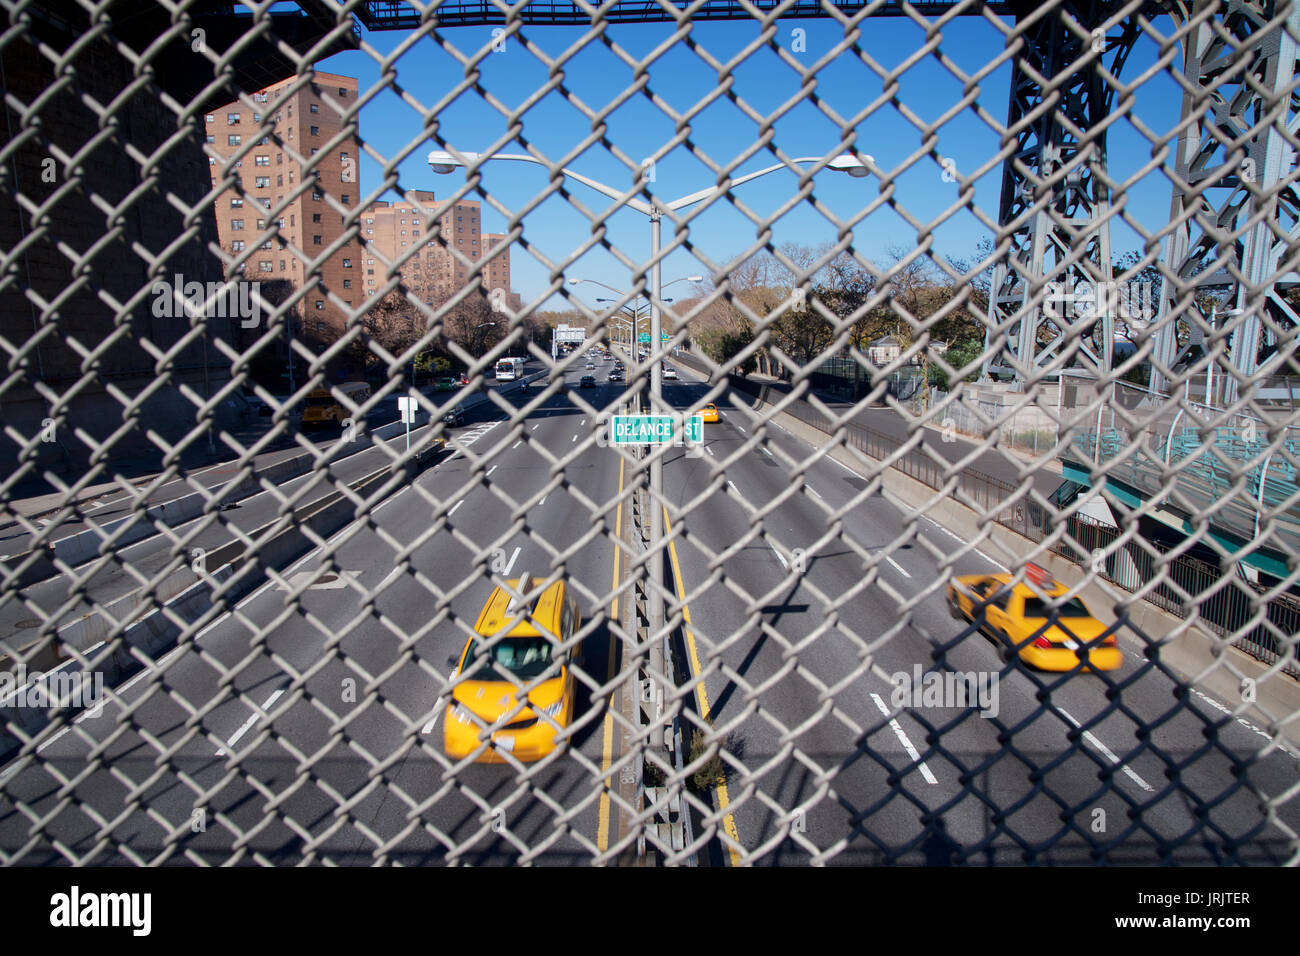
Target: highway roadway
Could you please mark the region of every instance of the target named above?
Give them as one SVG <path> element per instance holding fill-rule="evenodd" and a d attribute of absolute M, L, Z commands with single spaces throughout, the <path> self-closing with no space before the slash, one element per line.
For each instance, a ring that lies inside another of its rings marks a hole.
<path fill-rule="evenodd" d="M 513 423 L 493 402 L 482 405 L 455 434 L 454 447 L 403 490 L 282 572 L 299 597 L 270 582 L 117 692 L 120 699 L 44 744 L 36 764 L 9 763 L 0 782 L 0 852 L 30 865 L 79 859 L 108 864 L 156 860 L 254 863 L 581 864 L 625 840 L 626 821 L 598 783 L 613 777 L 626 747 L 609 712 L 620 707 L 621 630 L 611 627 L 611 589 L 626 578 L 627 511 L 615 502 L 633 475 L 618 453 L 595 443 L 596 411 L 615 407 L 623 389 L 578 365 L 548 395 L 537 389 L 509 397 L 528 411 Z M 969 863 L 1095 863 L 1091 845 L 1107 843 L 1110 863 L 1281 862 L 1291 847 L 1259 801 L 1294 786 L 1300 761 L 1234 720 L 1145 663 L 1134 634 L 1120 635 L 1127 662 L 1116 675 L 1052 676 L 1004 663 L 992 645 L 948 616 L 942 589 L 949 574 L 1002 570 L 948 531 L 876 494 L 865 497 L 866 475 L 822 456 L 794 434 L 775 427 L 757 441 L 751 411 L 725 400 L 699 454 L 673 449 L 666 458 L 671 584 L 691 618 L 679 641 L 694 711 L 726 734 L 730 763 L 725 787 L 706 794 L 730 838 L 711 842 L 705 862 L 943 863 L 954 852 Z M 588 630 L 578 725 L 567 751 L 521 775 L 511 766 L 471 765 L 448 774 L 441 758 L 442 680 L 497 578 L 558 571 L 575 586 Z M 997 717 L 932 706 L 893 713 L 888 675 L 917 665 L 999 675 Z M 686 368 L 664 393 L 679 408 L 697 405 L 707 388 Z M 1293 800 L 1276 811 L 1283 826 L 1300 827 Z M 598 376 L 597 389 L 577 388 L 584 373 Z"/>

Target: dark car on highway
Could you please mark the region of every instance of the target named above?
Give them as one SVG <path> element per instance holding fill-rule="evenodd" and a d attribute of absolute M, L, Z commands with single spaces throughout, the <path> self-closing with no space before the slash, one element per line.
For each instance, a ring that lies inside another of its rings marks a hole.
<path fill-rule="evenodd" d="M 462 426 L 465 422 L 465 411 L 463 406 L 459 404 L 444 413 L 443 420 L 446 425 L 453 426 Z"/>
<path fill-rule="evenodd" d="M 580 388 L 589 388 L 597 386 L 594 376 L 588 375 L 584 375 L 580 380 Z"/>

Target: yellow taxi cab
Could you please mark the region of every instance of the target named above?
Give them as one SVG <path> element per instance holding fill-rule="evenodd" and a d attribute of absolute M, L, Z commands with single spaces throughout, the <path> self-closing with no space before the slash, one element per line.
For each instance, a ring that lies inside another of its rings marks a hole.
<path fill-rule="evenodd" d="M 720 420 L 716 404 L 710 403 L 703 406 L 700 412 L 703 423 L 716 423 Z"/>
<path fill-rule="evenodd" d="M 1105 671 L 1119 669 L 1123 659 L 1115 634 L 1093 616 L 1079 598 L 1073 597 L 1052 607 L 1046 598 L 1061 598 L 1069 590 L 1038 565 L 1026 566 L 1026 582 L 1011 585 L 1012 575 L 1006 574 L 961 576 L 954 578 L 947 588 L 948 607 L 954 618 L 975 623 L 996 642 L 1000 643 L 1005 655 L 1014 647 L 1023 662 L 1035 668 L 1051 671 L 1070 671 L 1082 665 L 1083 669 Z"/>
<path fill-rule="evenodd" d="M 477 753 L 476 762 L 505 763 L 504 751 L 523 762 L 538 760 L 556 749 L 555 736 L 572 722 L 576 685 L 570 664 L 581 659 L 581 648 L 561 648 L 580 630 L 581 620 L 577 603 L 564 581 L 554 582 L 532 597 L 527 592 L 543 583 L 527 574 L 506 583 L 519 597 L 500 585 L 493 590 L 459 659 L 455 676 L 456 684 L 444 718 L 444 750 L 449 757 L 458 760 Z M 487 647 L 484 642 L 500 636 Z"/>

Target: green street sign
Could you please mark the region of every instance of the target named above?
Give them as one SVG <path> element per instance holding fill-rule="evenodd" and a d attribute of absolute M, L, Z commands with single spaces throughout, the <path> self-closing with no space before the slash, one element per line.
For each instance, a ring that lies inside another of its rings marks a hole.
<path fill-rule="evenodd" d="M 680 437 L 690 444 L 701 443 L 703 436 L 703 418 L 698 415 L 684 418 L 669 415 L 613 416 L 611 422 L 611 444 L 618 445 L 645 444 L 674 444 L 679 438 L 678 423 L 681 422 Z"/>
<path fill-rule="evenodd" d="M 648 344 L 650 341 L 650 334 L 642 332 L 638 336 L 638 342 Z"/>

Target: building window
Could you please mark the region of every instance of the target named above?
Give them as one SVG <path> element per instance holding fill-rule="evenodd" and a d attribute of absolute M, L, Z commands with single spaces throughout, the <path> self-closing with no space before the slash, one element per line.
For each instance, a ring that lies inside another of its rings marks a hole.
<path fill-rule="evenodd" d="M 214 122 L 214 114 L 207 114 L 205 117 L 205 122 L 210 124 Z"/>
<path fill-rule="evenodd" d="M 315 300 L 315 309 L 320 311 L 324 311 L 324 304 L 323 300 Z M 323 327 L 323 324 L 319 324 L 318 323 L 319 327 Z"/>
<path fill-rule="evenodd" d="M 279 165 L 283 164 L 283 153 L 277 153 L 276 160 L 276 164 Z"/>
<path fill-rule="evenodd" d="M 259 261 L 259 272 L 273 272 L 273 263 L 268 260 Z"/>
<path fill-rule="evenodd" d="M 206 142 L 210 144 L 215 144 L 215 135 L 208 134 L 206 138 Z"/>
<path fill-rule="evenodd" d="M 313 189 L 312 196 L 313 201 L 320 201 L 322 197 L 322 194 L 319 190 Z"/>
<path fill-rule="evenodd" d="M 374 269 L 367 269 L 367 275 L 373 275 L 374 273 Z M 369 280 L 372 281 L 373 283 L 373 280 Z"/>
<path fill-rule="evenodd" d="M 237 134 L 230 134 L 228 137 L 228 146 L 237 146 L 241 144 L 241 137 Z"/>
<path fill-rule="evenodd" d="M 315 136 L 319 136 L 319 127 L 315 126 L 310 126 L 310 135 Z"/>
<path fill-rule="evenodd" d="M 232 208 L 237 208 L 242 207 L 243 203 L 243 199 L 236 197 L 230 199 L 230 204 Z"/>
<path fill-rule="evenodd" d="M 270 188 L 270 176 L 257 176 L 255 179 L 255 188 Z"/>
<path fill-rule="evenodd" d="M 309 111 L 312 113 L 319 113 L 319 105 L 315 103 L 309 103 Z"/>
<path fill-rule="evenodd" d="M 352 268 L 352 263 L 350 258 L 344 258 L 342 262 L 343 268 Z"/>
<path fill-rule="evenodd" d="M 240 121 L 240 114 L 237 112 L 232 112 L 227 114 L 227 121 L 228 125 L 237 125 Z"/>
<path fill-rule="evenodd" d="M 286 271 L 286 263 L 284 259 L 280 259 L 279 262 L 280 271 Z"/>
<path fill-rule="evenodd" d="M 257 113 L 253 113 L 253 121 L 256 125 L 261 123 L 261 114 Z"/>
<path fill-rule="evenodd" d="M 319 246 L 322 245 L 322 239 L 321 235 L 313 235 L 313 245 Z"/>
<path fill-rule="evenodd" d="M 272 248 L 272 244 L 270 240 L 264 242 L 261 248 L 264 250 L 269 250 Z M 268 269 L 263 271 L 270 271 Z"/>
<path fill-rule="evenodd" d="M 318 148 L 312 147 L 310 155 L 316 155 L 318 152 Z"/>
<path fill-rule="evenodd" d="M 265 227 L 265 219 L 257 219 L 257 229 L 262 231 Z"/>
<path fill-rule="evenodd" d="M 312 223 L 321 223 L 321 213 L 313 213 L 312 216 Z"/>
<path fill-rule="evenodd" d="M 241 219 L 231 219 L 231 227 L 232 231 L 242 231 L 244 227 L 244 221 Z"/>
<path fill-rule="evenodd" d="M 402 230 L 400 234 L 404 236 L 407 234 L 405 230 Z"/>
<path fill-rule="evenodd" d="M 317 321 L 316 325 L 318 332 L 325 332 L 325 323 L 322 321 Z M 321 303 L 317 302 L 317 308 L 322 308 Z"/>
<path fill-rule="evenodd" d="M 341 194 L 340 200 L 342 204 L 346 205 L 350 204 L 350 194 Z"/>
<path fill-rule="evenodd" d="M 283 179 L 283 174 L 277 174 L 277 187 L 283 187 L 284 184 Z"/>
<path fill-rule="evenodd" d="M 244 252 L 245 247 L 245 242 L 242 240 L 234 240 L 232 243 L 232 251 L 236 253 Z"/>
<path fill-rule="evenodd" d="M 270 157 L 266 154 L 260 154 L 255 156 L 255 165 L 258 166 L 269 167 L 270 163 Z"/>
<path fill-rule="evenodd" d="M 345 163 L 349 160 L 349 154 L 345 151 L 340 151 L 340 160 Z"/>
<path fill-rule="evenodd" d="M 338 88 L 338 94 L 339 98 L 346 98 L 348 92 L 346 88 Z"/>
<path fill-rule="evenodd" d="M 350 289 L 352 286 L 352 279 L 343 279 L 343 287 L 346 289 Z"/>

